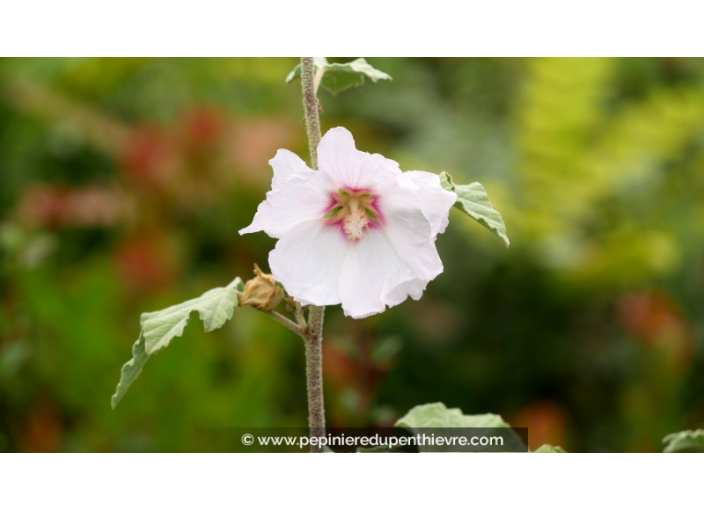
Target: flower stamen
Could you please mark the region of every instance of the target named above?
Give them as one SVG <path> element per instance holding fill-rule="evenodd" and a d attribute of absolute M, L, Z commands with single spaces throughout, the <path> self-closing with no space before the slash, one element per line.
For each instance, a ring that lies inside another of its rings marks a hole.
<path fill-rule="evenodd" d="M 365 212 L 361 209 L 356 201 L 350 201 L 350 212 L 345 217 L 343 223 L 343 229 L 349 239 L 355 241 L 362 238 L 365 230 L 369 223 L 369 218 Z"/>
<path fill-rule="evenodd" d="M 334 193 L 331 198 L 331 204 L 328 211 L 323 217 L 329 224 L 339 225 L 349 240 L 356 241 L 362 238 L 365 232 L 369 227 L 379 223 L 379 219 L 380 215 L 376 205 L 376 197 L 367 190 L 361 190 L 357 191 L 346 189 L 338 189 L 337 193 Z"/>

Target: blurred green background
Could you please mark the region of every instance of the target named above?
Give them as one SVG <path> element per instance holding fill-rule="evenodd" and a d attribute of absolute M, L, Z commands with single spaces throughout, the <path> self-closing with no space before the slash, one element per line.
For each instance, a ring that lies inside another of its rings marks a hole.
<path fill-rule="evenodd" d="M 704 426 L 704 107 L 704 60 L 673 59 L 368 59 L 371 64 L 393 76 L 393 82 L 369 83 L 334 97 L 321 90 L 323 130 L 342 124 L 354 133 L 359 148 L 398 160 L 402 168 L 451 173 L 459 183 L 481 180 L 505 220 L 512 243 L 510 250 L 483 228 L 455 212 L 438 246 L 446 271 L 429 285 L 424 297 L 360 322 L 345 318 L 337 306 L 328 309 L 324 361 L 328 423 L 333 426 L 388 425 L 416 404 L 440 401 L 469 413 L 499 412 L 511 424 L 530 427 L 531 447 L 550 441 L 572 451 L 659 451 L 665 433 Z M 205 335 L 198 319 L 169 348 L 154 357 L 114 412 L 109 400 L 139 332 L 139 312 L 160 309 L 241 277 L 248 278 L 256 261 L 264 268 L 274 241 L 263 234 L 240 237 L 236 231 L 248 224 L 271 182 L 268 160 L 282 147 L 308 158 L 298 84 L 284 85 L 295 59 L 1 59 L 0 70 L 0 451 L 191 451 L 229 449 L 228 440 L 211 431 L 237 427 L 304 426 L 307 420 L 303 355 L 301 340 L 252 309 L 240 309 L 224 329 Z"/>

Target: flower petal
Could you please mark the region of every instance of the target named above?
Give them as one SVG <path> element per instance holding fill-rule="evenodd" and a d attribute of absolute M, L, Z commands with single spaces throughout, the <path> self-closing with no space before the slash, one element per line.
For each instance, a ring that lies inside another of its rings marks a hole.
<path fill-rule="evenodd" d="M 397 177 L 398 185 L 385 191 L 382 197 L 381 206 L 386 209 L 399 210 L 420 209 L 431 227 L 431 236 L 433 241 L 439 233 L 443 233 L 449 222 L 449 211 L 456 201 L 457 195 L 442 188 L 438 174 L 420 171 L 408 171 Z"/>
<path fill-rule="evenodd" d="M 380 197 L 379 206 L 385 219 L 383 229 L 402 260 L 412 269 L 415 276 L 426 282 L 433 279 L 443 271 L 443 266 L 435 245 L 437 235 L 446 228 L 449 211 L 456 199 L 455 195 L 442 189 L 437 175 L 421 172 L 408 172 L 398 177 L 399 182 L 408 179 L 417 188 L 413 191 L 408 185 L 391 190 Z"/>
<path fill-rule="evenodd" d="M 351 243 L 346 238 L 339 228 L 326 225 L 318 219 L 301 223 L 285 233 L 276 244 L 275 249 L 269 254 L 269 263 L 272 274 L 284 287 L 287 293 L 303 304 L 313 304 L 319 306 L 336 304 L 340 303 L 338 285 L 342 266 Z"/>
<path fill-rule="evenodd" d="M 374 189 L 401 172 L 398 163 L 377 154 L 370 154 L 356 149 L 354 139 L 349 131 L 340 127 L 329 129 L 322 138 L 318 147 L 318 161 L 320 170 L 329 175 L 338 188 L 359 189 Z"/>
<path fill-rule="evenodd" d="M 403 174 L 419 187 L 418 198 L 417 202 L 426 218 L 430 223 L 434 236 L 444 232 L 449 222 L 449 211 L 455 203 L 457 199 L 456 194 L 446 190 L 442 186 L 438 175 L 429 172 L 419 171 L 408 171 Z"/>
<path fill-rule="evenodd" d="M 396 306 L 404 301 L 409 297 L 415 300 L 419 300 L 427 287 L 428 281 L 416 278 L 402 282 L 394 287 L 386 290 L 382 295 L 382 299 L 385 304 L 390 307 Z"/>
<path fill-rule="evenodd" d="M 305 221 L 322 217 L 330 201 L 330 193 L 337 189 L 325 174 L 309 169 L 299 157 L 287 150 L 279 150 L 270 163 L 274 171 L 271 190 L 267 194 L 267 198 L 259 206 L 252 223 L 239 231 L 240 235 L 264 230 L 270 237 L 279 238 L 286 232 L 300 223 Z"/>
<path fill-rule="evenodd" d="M 430 225 L 420 209 L 395 209 L 391 210 L 385 209 L 385 221 L 384 230 L 391 244 L 401 258 L 413 271 L 414 276 L 427 281 L 432 280 L 443 271 L 443 266 L 436 248 Z"/>
<path fill-rule="evenodd" d="M 388 306 L 395 306 L 406 299 L 411 292 L 416 300 L 423 291 L 409 284 L 417 279 L 409 266 L 405 264 L 381 229 L 373 229 L 368 231 L 362 239 L 350 245 L 340 276 L 339 287 L 341 302 L 345 315 L 358 319 L 382 312 Z"/>

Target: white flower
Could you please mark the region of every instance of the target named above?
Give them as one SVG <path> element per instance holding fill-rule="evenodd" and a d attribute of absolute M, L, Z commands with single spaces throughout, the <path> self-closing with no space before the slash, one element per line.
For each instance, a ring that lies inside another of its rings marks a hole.
<path fill-rule="evenodd" d="M 262 231 L 279 240 L 269 257 L 270 270 L 287 292 L 300 302 L 319 306 L 341 304 L 346 315 L 359 319 L 381 312 L 387 307 L 398 305 L 409 297 L 418 300 L 429 282 L 444 270 L 435 246 L 436 237 L 447 227 L 449 210 L 455 202 L 456 195 L 443 189 L 436 174 L 418 171 L 402 172 L 397 163 L 379 155 L 357 151 L 351 132 L 339 127 L 326 132 L 318 147 L 319 171 L 310 170 L 299 157 L 287 150 L 279 150 L 270 163 L 274 171 L 272 186 L 265 201 L 261 203 L 251 225 L 241 230 L 240 234 Z"/>

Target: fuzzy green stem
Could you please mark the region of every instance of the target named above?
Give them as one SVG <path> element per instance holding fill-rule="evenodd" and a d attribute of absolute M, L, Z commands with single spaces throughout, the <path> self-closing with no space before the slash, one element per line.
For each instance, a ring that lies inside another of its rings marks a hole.
<path fill-rule="evenodd" d="M 314 307 L 310 312 L 307 334 L 304 338 L 306 357 L 306 365 L 307 387 L 309 414 L 310 437 L 323 437 L 325 433 L 325 421 L 323 387 L 322 356 L 322 336 L 324 307 Z M 323 448 L 318 445 L 311 445 L 310 452 L 315 453 L 323 453 Z"/>
<path fill-rule="evenodd" d="M 316 86 L 315 71 L 312 57 L 301 57 L 301 72 L 302 94 L 305 119 L 312 168 L 318 170 L 317 154 L 317 150 L 321 137 L 321 132 L 319 116 L 319 104 L 316 93 Z"/>
<path fill-rule="evenodd" d="M 306 364 L 309 422 L 310 433 L 311 437 L 323 437 L 325 433 L 325 423 L 323 389 L 322 362 L 322 347 L 324 312 L 324 307 L 311 306 L 308 318 L 308 326 L 304 338 L 306 349 Z M 301 73 L 302 95 L 308 141 L 312 168 L 317 170 L 318 166 L 317 157 L 317 150 L 321 137 L 319 114 L 319 105 L 316 93 L 316 80 L 313 57 L 301 57 Z M 311 453 L 323 453 L 323 447 L 311 445 Z"/>

